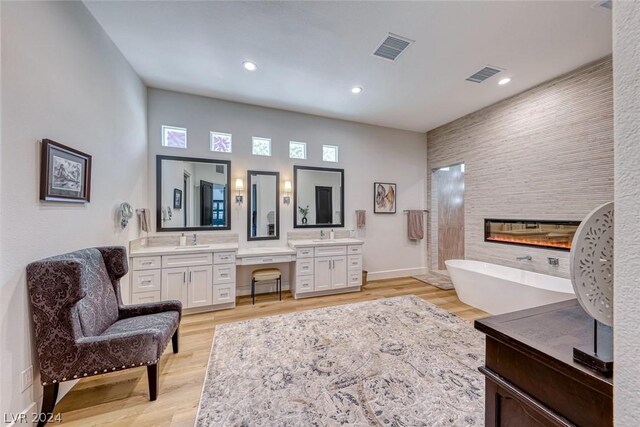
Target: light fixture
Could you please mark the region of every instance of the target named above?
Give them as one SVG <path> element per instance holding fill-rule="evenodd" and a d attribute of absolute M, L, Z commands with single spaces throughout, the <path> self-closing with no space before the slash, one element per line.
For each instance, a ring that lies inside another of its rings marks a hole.
<path fill-rule="evenodd" d="M 511 78 L 510 77 L 506 77 L 502 79 L 498 82 L 499 85 L 503 85 L 508 84 L 511 80 Z"/>
<path fill-rule="evenodd" d="M 244 183 L 242 178 L 237 178 L 235 184 L 237 194 L 236 197 L 236 203 L 241 204 L 243 203 L 243 199 Z"/>
<path fill-rule="evenodd" d="M 358 94 L 362 92 L 363 90 L 364 89 L 360 86 L 354 86 L 351 90 L 352 93 L 354 94 Z"/>
<path fill-rule="evenodd" d="M 291 199 L 290 195 L 292 191 L 292 185 L 291 181 L 287 180 L 284 183 L 284 191 L 283 203 L 287 205 L 290 204 Z"/>
<path fill-rule="evenodd" d="M 249 61 L 244 61 L 243 64 L 244 68 L 249 71 L 254 71 L 257 69 L 257 65 L 253 62 Z"/>

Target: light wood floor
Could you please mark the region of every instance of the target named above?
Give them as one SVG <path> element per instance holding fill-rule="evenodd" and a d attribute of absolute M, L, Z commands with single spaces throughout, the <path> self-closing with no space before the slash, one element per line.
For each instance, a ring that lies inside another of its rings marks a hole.
<path fill-rule="evenodd" d="M 219 324 L 260 317 L 348 303 L 414 294 L 469 321 L 488 315 L 460 302 L 453 290 L 444 291 L 411 278 L 402 278 L 370 282 L 361 292 L 298 300 L 294 300 L 288 292 L 283 297 L 283 301 L 278 301 L 275 294 L 261 295 L 253 306 L 250 297 L 239 297 L 236 309 L 186 316 L 182 319 L 180 331 L 180 352 L 174 355 L 169 347 L 161 359 L 160 392 L 156 402 L 149 402 L 146 369 L 142 367 L 82 380 L 58 404 L 55 411 L 61 413 L 63 424 L 71 426 L 193 426 L 209 357 L 215 325 Z"/>

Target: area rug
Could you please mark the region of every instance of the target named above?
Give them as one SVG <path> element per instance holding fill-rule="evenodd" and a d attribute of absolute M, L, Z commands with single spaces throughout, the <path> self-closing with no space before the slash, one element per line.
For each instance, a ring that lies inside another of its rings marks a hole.
<path fill-rule="evenodd" d="M 476 369 L 484 363 L 484 337 L 467 322 L 415 296 L 407 296 L 345 305 L 269 317 L 217 326 L 213 346 L 196 421 L 197 426 L 441 426 L 482 426 L 484 421 L 484 379 Z"/>
<path fill-rule="evenodd" d="M 412 276 L 412 277 L 425 283 L 439 288 L 444 290 L 448 290 L 455 289 L 453 285 L 450 278 L 446 275 L 433 272 L 429 272 L 429 273 L 421 275 Z"/>

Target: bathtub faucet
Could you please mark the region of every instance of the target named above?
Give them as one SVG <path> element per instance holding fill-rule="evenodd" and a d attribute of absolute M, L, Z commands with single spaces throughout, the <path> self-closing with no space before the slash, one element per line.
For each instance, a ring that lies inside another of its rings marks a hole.
<path fill-rule="evenodd" d="M 528 261 L 532 261 L 532 257 L 529 255 L 524 256 L 517 257 L 515 258 L 519 261 L 522 261 L 526 260 Z"/>

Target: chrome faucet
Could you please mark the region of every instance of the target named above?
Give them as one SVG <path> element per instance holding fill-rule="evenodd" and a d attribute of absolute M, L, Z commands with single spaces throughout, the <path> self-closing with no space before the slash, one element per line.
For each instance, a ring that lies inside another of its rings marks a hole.
<path fill-rule="evenodd" d="M 559 258 L 557 257 L 548 257 L 548 261 L 549 265 L 556 267 L 559 266 Z"/>
<path fill-rule="evenodd" d="M 529 255 L 524 256 L 517 257 L 515 258 L 519 261 L 522 261 L 526 260 L 528 261 L 532 261 L 532 257 Z"/>
<path fill-rule="evenodd" d="M 194 246 L 197 245 L 197 233 L 194 233 L 192 239 L 192 243 Z"/>
<path fill-rule="evenodd" d="M 320 239 L 323 240 L 325 239 L 325 234 L 324 230 L 320 230 Z"/>

